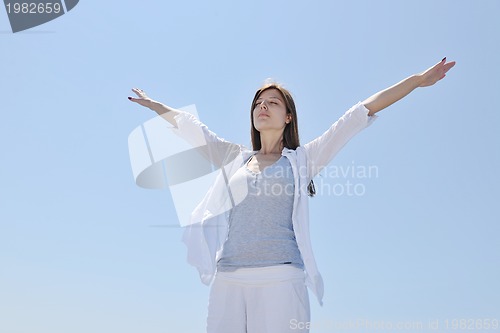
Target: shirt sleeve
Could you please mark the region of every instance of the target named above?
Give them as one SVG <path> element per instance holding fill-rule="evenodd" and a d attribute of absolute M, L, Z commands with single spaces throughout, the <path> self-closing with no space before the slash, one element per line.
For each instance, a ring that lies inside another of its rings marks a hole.
<path fill-rule="evenodd" d="M 304 145 L 308 160 L 310 176 L 312 178 L 320 172 L 335 156 L 345 145 L 349 140 L 362 130 L 370 125 L 378 116 L 368 116 L 369 111 L 360 101 L 347 111 L 326 131 L 320 136 L 308 143 Z"/>
<path fill-rule="evenodd" d="M 228 164 L 236 158 L 244 147 L 227 141 L 208 129 L 208 127 L 193 115 L 185 112 L 181 112 L 173 118 L 175 119 L 177 126 L 172 129 L 176 135 L 180 136 L 202 155 L 217 167 L 221 167 Z"/>
<path fill-rule="evenodd" d="M 180 111 L 174 118 L 176 122 L 177 126 L 173 128 L 174 133 L 181 137 L 193 146 L 195 147 L 204 145 L 210 142 L 224 142 L 225 140 L 216 135 L 216 134 L 208 129 L 208 127 L 193 115 L 189 113 Z"/>

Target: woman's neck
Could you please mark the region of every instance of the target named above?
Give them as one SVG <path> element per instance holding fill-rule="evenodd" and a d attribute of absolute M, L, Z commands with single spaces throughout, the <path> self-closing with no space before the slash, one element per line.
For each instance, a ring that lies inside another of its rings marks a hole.
<path fill-rule="evenodd" d="M 281 154 L 283 148 L 282 139 L 283 133 L 273 133 L 263 132 L 265 133 L 260 133 L 261 135 L 261 148 L 259 151 L 260 154 Z"/>

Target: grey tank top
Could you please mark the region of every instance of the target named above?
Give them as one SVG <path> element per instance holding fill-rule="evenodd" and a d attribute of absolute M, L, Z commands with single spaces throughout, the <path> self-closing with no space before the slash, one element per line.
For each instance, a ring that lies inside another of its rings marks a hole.
<path fill-rule="evenodd" d="M 237 198 L 237 203 L 230 213 L 228 236 L 224 244 L 221 256 L 218 262 L 218 271 L 231 271 L 241 267 L 257 267 L 289 264 L 303 268 L 303 263 L 296 241 L 292 223 L 292 217 L 294 193 L 294 178 L 289 160 L 282 155 L 279 160 L 258 173 L 249 170 L 246 164 L 239 169 L 228 182 L 232 192 Z"/>

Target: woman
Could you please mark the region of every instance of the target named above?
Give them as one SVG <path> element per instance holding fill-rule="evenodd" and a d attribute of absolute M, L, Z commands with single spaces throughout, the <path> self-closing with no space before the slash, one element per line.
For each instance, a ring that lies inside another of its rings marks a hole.
<path fill-rule="evenodd" d="M 299 141 L 297 115 L 293 98 L 287 90 L 276 84 L 265 85 L 256 92 L 251 107 L 251 134 L 253 149 L 249 150 L 242 146 L 237 146 L 235 159 L 235 147 L 206 153 L 207 158 L 223 167 L 224 175 L 217 182 L 223 186 L 214 185 L 193 213 L 193 222 L 185 231 L 184 240 L 188 246 L 188 261 L 198 268 L 202 282 L 212 284 L 208 309 L 207 332 L 255 333 L 308 332 L 310 317 L 307 287 L 315 294 L 321 304 L 323 293 L 323 282 L 316 266 L 310 243 L 308 213 L 308 196 L 314 195 L 313 177 L 321 171 L 350 139 L 374 120 L 376 113 L 406 96 L 416 88 L 430 86 L 442 79 L 456 63 L 443 60 L 422 73 L 411 76 L 353 106 L 321 136 L 302 146 Z M 191 141 L 196 131 L 201 131 L 206 142 L 212 147 L 226 142 L 218 137 L 192 116 L 151 99 L 141 89 L 132 89 L 138 96 L 129 100 L 151 109 L 169 121 L 186 140 Z M 229 212 L 218 209 L 227 201 L 231 203 Z M 227 167 L 227 156 L 231 156 L 231 167 Z M 221 193 L 230 193 L 225 198 Z"/>

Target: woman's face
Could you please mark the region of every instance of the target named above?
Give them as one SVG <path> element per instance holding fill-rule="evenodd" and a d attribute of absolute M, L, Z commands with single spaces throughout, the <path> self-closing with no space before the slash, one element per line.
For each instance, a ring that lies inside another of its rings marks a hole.
<path fill-rule="evenodd" d="M 287 123 L 289 123 L 291 119 L 291 115 L 287 113 L 285 102 L 280 92 L 275 89 L 268 89 L 261 93 L 255 104 L 253 112 L 253 120 L 255 128 L 260 132 L 268 130 L 283 131 Z"/>

